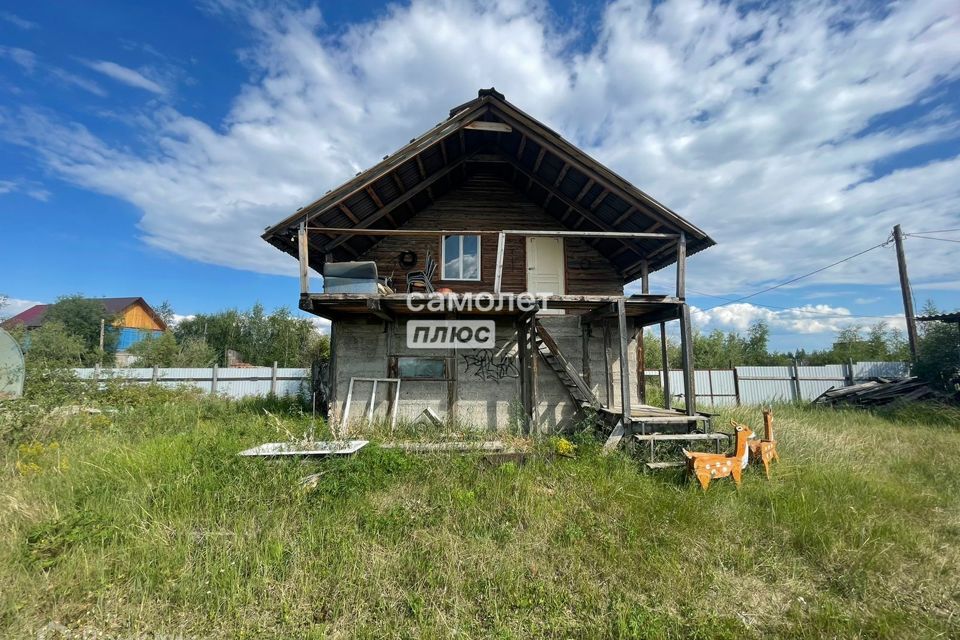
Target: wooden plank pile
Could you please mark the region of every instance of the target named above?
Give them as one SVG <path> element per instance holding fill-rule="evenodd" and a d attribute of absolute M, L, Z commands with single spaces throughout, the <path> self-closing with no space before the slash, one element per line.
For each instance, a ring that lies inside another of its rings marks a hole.
<path fill-rule="evenodd" d="M 909 402 L 932 398 L 937 394 L 917 377 L 899 378 L 882 378 L 878 377 L 857 384 L 829 389 L 814 400 L 812 404 L 833 406 L 844 404 L 863 406 L 878 406 L 896 402 Z"/>

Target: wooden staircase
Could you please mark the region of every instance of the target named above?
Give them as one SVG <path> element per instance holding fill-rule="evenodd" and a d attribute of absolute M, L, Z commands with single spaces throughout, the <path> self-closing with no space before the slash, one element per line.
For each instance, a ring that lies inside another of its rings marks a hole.
<path fill-rule="evenodd" d="M 556 342 L 546 329 L 539 322 L 535 322 L 537 349 L 543 359 L 557 375 L 574 401 L 580 409 L 587 409 L 600 410 L 603 406 L 579 374 L 562 353 Z"/>

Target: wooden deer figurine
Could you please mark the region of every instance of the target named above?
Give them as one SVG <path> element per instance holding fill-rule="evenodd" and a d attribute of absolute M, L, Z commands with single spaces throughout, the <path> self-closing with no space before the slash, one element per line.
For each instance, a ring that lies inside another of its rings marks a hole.
<path fill-rule="evenodd" d="M 742 470 L 747 466 L 749 456 L 748 439 L 754 434 L 748 426 L 731 421 L 731 423 L 735 428 L 735 445 L 733 455 L 701 452 L 691 452 L 684 449 L 683 452 L 687 459 L 687 470 L 696 476 L 705 492 L 712 479 L 731 476 L 738 487 L 740 486 Z"/>
<path fill-rule="evenodd" d="M 771 409 L 763 409 L 764 427 L 764 437 L 761 441 L 753 440 L 749 442 L 750 453 L 755 461 L 762 461 L 765 468 L 766 476 L 769 481 L 770 478 L 770 461 L 775 460 L 779 461 L 779 456 L 776 449 L 776 442 L 773 435 L 773 421 Z"/>

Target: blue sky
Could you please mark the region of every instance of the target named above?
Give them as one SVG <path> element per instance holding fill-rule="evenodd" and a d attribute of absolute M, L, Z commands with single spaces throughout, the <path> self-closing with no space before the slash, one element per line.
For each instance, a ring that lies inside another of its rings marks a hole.
<path fill-rule="evenodd" d="M 501 1 L 260 5 L 255 2 L 206 0 L 202 2 L 0 3 L 0 291 L 14 300 L 10 310 L 72 292 L 108 296 L 142 295 L 152 302 L 167 300 L 183 315 L 263 302 L 268 308 L 296 304 L 295 262 L 259 240 L 259 232 L 444 118 L 448 108 L 473 97 L 477 88 L 491 86 L 711 234 L 720 245 L 690 259 L 689 289 L 694 319 L 704 329 L 742 330 L 755 318 L 771 323 L 776 348 L 827 346 L 838 327 L 888 318 L 896 325 L 901 308 L 893 251 L 889 246 L 795 284 L 727 306 L 718 297 L 736 299 L 882 242 L 897 221 L 909 232 L 960 228 L 960 17 L 950 1 L 866 5 L 623 1 L 613 3 Z M 960 307 L 959 249 L 960 232 L 907 239 L 917 302 L 933 299 L 943 310 Z M 669 273 L 653 281 L 667 288 Z"/>

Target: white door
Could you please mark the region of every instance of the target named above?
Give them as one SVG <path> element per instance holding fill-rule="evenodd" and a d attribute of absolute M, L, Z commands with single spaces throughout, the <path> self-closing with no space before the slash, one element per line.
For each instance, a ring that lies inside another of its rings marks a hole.
<path fill-rule="evenodd" d="M 545 237 L 527 237 L 526 244 L 527 292 L 543 295 L 565 295 L 564 247 L 563 238 Z M 563 313 L 562 310 L 547 310 L 546 313 Z"/>

